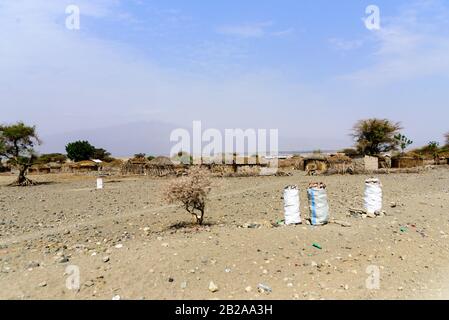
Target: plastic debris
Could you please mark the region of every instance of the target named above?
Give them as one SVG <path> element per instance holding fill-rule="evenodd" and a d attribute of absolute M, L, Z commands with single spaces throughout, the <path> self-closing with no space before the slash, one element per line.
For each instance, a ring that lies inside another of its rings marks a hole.
<path fill-rule="evenodd" d="M 270 286 L 260 283 L 257 287 L 259 291 L 265 292 L 266 293 L 270 293 L 272 292 L 272 288 Z"/>
<path fill-rule="evenodd" d="M 322 248 L 322 246 L 317 243 L 313 243 L 312 246 L 316 248 L 321 250 Z"/>

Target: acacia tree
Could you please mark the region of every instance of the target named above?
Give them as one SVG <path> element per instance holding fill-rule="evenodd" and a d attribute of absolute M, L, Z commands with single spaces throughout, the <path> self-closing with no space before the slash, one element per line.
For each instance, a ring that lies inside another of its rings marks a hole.
<path fill-rule="evenodd" d="M 36 158 L 36 155 L 33 147 L 41 143 L 37 135 L 35 126 L 27 126 L 22 122 L 18 122 L 17 124 L 9 125 L 0 125 L 0 157 L 6 158 L 10 164 L 19 170 L 19 174 L 17 180 L 11 184 L 17 186 L 27 186 L 32 185 L 35 183 L 26 177 L 28 169 L 32 165 Z"/>
<path fill-rule="evenodd" d="M 76 162 L 90 159 L 94 156 L 95 152 L 95 147 L 91 145 L 88 141 L 78 141 L 67 144 L 66 149 L 67 155 L 69 159 Z"/>
<path fill-rule="evenodd" d="M 401 147 L 402 154 L 404 154 L 406 149 L 411 145 L 413 144 L 413 141 L 409 139 L 409 138 L 402 134 L 398 134 L 393 137 L 398 141 L 398 142 L 400 149 Z"/>
<path fill-rule="evenodd" d="M 430 141 L 426 147 L 424 148 L 427 152 L 431 153 L 433 157 L 436 164 L 439 164 L 440 162 L 440 152 L 439 143 L 436 141 Z"/>
<path fill-rule="evenodd" d="M 193 216 L 196 223 L 200 225 L 203 223 L 206 202 L 208 193 L 210 192 L 211 183 L 209 170 L 197 167 L 192 167 L 188 172 L 187 176 L 182 177 L 175 180 L 171 183 L 165 191 L 165 198 L 168 203 L 181 203 L 187 212 Z"/>
<path fill-rule="evenodd" d="M 356 147 L 360 154 L 367 155 L 376 155 L 382 152 L 386 152 L 396 150 L 399 144 L 398 140 L 395 137 L 401 129 L 400 123 L 391 122 L 390 120 L 384 119 L 370 118 L 372 119 L 360 120 L 354 126 L 352 135 L 356 143 Z"/>

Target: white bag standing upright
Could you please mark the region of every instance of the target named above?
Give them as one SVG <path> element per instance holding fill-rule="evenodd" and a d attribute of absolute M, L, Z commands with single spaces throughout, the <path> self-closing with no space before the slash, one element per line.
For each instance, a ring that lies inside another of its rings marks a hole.
<path fill-rule="evenodd" d="M 382 210 L 382 186 L 378 178 L 370 178 L 365 181 L 365 190 L 364 201 L 365 209 L 368 214 L 373 214 Z"/>
<path fill-rule="evenodd" d="M 326 187 L 323 183 L 314 183 L 309 186 L 308 191 L 308 196 L 311 215 L 311 225 L 326 225 L 329 221 L 329 208 L 327 196 Z"/>
<path fill-rule="evenodd" d="M 301 223 L 300 210 L 300 205 L 299 190 L 297 186 L 287 186 L 284 190 L 284 209 L 285 223 L 286 225 L 299 224 Z"/>

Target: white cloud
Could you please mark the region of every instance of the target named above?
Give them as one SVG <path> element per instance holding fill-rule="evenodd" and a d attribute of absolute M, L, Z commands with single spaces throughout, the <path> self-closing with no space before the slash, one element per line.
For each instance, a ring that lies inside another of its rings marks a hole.
<path fill-rule="evenodd" d="M 384 18 L 381 30 L 372 32 L 372 39 L 377 48 L 372 57 L 374 63 L 367 67 L 342 77 L 363 85 L 387 85 L 395 82 L 412 80 L 430 76 L 449 76 L 449 38 L 447 12 L 439 1 L 425 0 L 427 1 L 419 1 L 414 4 L 404 8 L 399 16 Z M 433 14 L 438 11 L 438 18 Z"/>
<path fill-rule="evenodd" d="M 274 24 L 272 21 L 267 21 L 265 22 L 249 23 L 245 24 L 235 25 L 222 26 L 217 29 L 217 32 L 222 35 L 233 36 L 244 38 L 261 38 L 267 36 L 281 37 L 294 33 L 294 28 L 289 28 L 281 30 L 271 30 Z"/>
<path fill-rule="evenodd" d="M 346 40 L 339 38 L 332 38 L 328 40 L 332 47 L 339 51 L 349 51 L 357 49 L 363 46 L 364 43 L 363 40 Z"/>
<path fill-rule="evenodd" d="M 218 33 L 225 35 L 236 36 L 246 38 L 251 38 L 253 37 L 258 38 L 263 37 L 267 33 L 266 29 L 272 26 L 272 22 L 260 22 L 258 23 L 247 24 L 228 26 L 223 26 L 218 29 Z"/>

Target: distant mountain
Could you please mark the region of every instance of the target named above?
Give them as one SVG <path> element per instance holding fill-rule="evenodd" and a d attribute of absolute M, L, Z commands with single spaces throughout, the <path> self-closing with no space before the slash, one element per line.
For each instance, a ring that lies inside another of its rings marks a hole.
<path fill-rule="evenodd" d="M 168 123 L 154 121 L 144 122 L 143 121 L 101 128 L 82 130 L 50 135 L 42 137 L 43 143 L 37 150 L 42 153 L 51 153 L 58 152 L 65 153 L 65 147 L 67 143 L 79 140 L 87 140 L 96 147 L 105 149 L 112 153 L 114 157 L 128 157 L 138 153 L 145 153 L 148 155 L 169 155 L 171 149 L 175 144 L 175 142 L 170 142 L 170 135 L 172 131 L 178 128 L 183 128 L 192 133 L 191 127 L 185 127 Z M 343 147 L 347 144 L 344 139 L 315 137 L 304 138 L 298 137 L 294 138 L 279 136 L 279 152 L 290 150 L 316 150 L 321 148 L 323 150 L 329 150 L 328 146 L 339 146 Z M 203 130 L 209 129 L 206 126 Z"/>
<path fill-rule="evenodd" d="M 176 125 L 159 122 L 137 122 L 103 128 L 75 131 L 50 135 L 42 137 L 43 143 L 39 148 L 38 152 L 45 153 L 60 152 L 65 154 L 65 147 L 67 143 L 79 140 L 87 140 L 96 147 L 107 149 L 114 157 L 124 157 L 131 156 L 137 153 L 145 153 L 148 155 L 169 155 L 171 146 L 175 144 L 170 143 L 170 133 L 175 129 L 180 127 Z"/>

